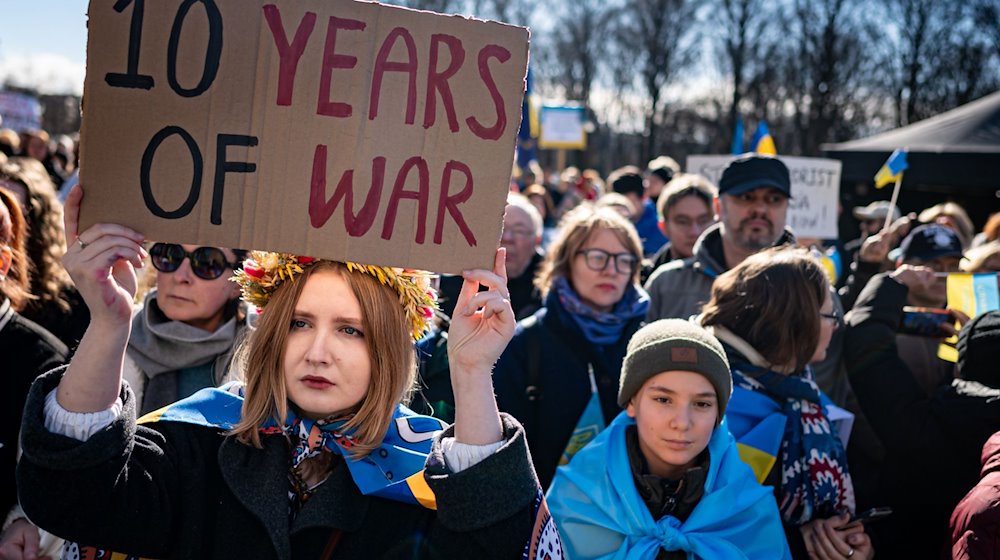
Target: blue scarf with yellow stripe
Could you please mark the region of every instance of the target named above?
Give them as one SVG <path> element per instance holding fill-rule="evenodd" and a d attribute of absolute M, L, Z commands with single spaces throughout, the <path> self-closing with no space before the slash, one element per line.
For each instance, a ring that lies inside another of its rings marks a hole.
<path fill-rule="evenodd" d="M 827 416 L 826 409 L 831 403 L 814 383 L 809 367 L 800 375 L 785 375 L 754 365 L 729 352 L 734 388 L 726 414 L 730 429 L 737 441 L 741 457 L 751 466 L 759 481 L 764 481 L 781 456 L 781 472 L 778 505 L 783 518 L 788 522 L 800 525 L 817 518 L 825 518 L 855 509 L 855 497 L 845 451 Z"/>
<path fill-rule="evenodd" d="M 272 419 L 260 429 L 265 433 L 286 433 L 297 444 L 292 457 L 301 460 L 323 448 L 343 456 L 355 483 L 364 494 L 436 509 L 436 503 L 433 493 L 424 480 L 424 467 L 434 436 L 447 426 L 441 421 L 432 417 L 417 414 L 402 405 L 396 405 L 389 428 L 380 445 L 365 457 L 356 460 L 348 453 L 352 444 L 351 431 L 342 429 L 346 421 L 342 419 L 326 422 L 297 417 L 291 409 L 284 425 L 279 425 Z M 205 388 L 189 397 L 143 416 L 137 423 L 178 422 L 230 430 L 240 421 L 243 401 L 242 388 L 236 384 L 228 384 L 218 388 Z"/>

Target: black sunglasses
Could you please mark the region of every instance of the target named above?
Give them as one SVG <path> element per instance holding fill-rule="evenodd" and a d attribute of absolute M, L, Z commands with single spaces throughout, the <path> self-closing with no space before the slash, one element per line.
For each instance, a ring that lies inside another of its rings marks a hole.
<path fill-rule="evenodd" d="M 240 263 L 228 261 L 225 254 L 221 249 L 214 247 L 199 247 L 189 253 L 180 244 L 156 243 L 149 250 L 150 257 L 153 265 L 159 272 L 172 273 L 179 269 L 185 258 L 190 259 L 191 267 L 194 274 L 200 278 L 207 280 L 213 280 L 218 278 L 227 270 L 236 269 Z"/>

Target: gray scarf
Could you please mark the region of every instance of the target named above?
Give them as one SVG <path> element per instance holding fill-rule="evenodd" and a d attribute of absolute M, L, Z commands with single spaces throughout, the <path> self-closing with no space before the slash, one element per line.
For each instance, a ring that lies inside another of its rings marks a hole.
<path fill-rule="evenodd" d="M 230 360 L 237 334 L 236 321 L 234 316 L 210 333 L 182 322 L 168 319 L 158 307 L 155 289 L 147 296 L 143 307 L 133 316 L 132 331 L 127 350 L 129 355 L 149 379 L 159 374 L 197 366 L 215 361 L 214 372 L 217 381 L 221 379 Z"/>

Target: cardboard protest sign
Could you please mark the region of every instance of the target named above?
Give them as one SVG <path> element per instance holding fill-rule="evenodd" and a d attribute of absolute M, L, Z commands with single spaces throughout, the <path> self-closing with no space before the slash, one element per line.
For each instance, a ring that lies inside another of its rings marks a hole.
<path fill-rule="evenodd" d="M 785 156 L 777 156 L 789 168 L 791 183 L 792 198 L 789 202 L 787 225 L 793 229 L 797 236 L 825 239 L 834 239 L 838 237 L 838 211 L 840 178 L 842 164 L 839 160 Z M 736 156 L 728 155 L 698 155 L 687 157 L 686 172 L 702 174 L 717 185 L 723 171 Z"/>
<path fill-rule="evenodd" d="M 524 88 L 529 32 L 522 27 L 363 2 L 313 0 L 92 0 L 89 9 L 88 61 L 81 140 L 81 181 L 86 188 L 81 217 L 83 227 L 99 222 L 123 223 L 156 240 L 290 252 L 320 257 L 451 272 L 473 267 L 490 268 L 500 235 Z"/>

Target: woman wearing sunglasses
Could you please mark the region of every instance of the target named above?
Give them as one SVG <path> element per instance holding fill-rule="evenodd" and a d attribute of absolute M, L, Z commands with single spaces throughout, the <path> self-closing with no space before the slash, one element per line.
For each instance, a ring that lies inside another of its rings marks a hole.
<path fill-rule="evenodd" d="M 545 513 L 521 428 L 512 418 L 498 413 L 489 371 L 514 332 L 515 322 L 507 291 L 503 249 L 497 249 L 492 270 L 467 270 L 447 341 L 457 408 L 453 427 L 402 407 L 416 380 L 414 341 L 428 331 L 436 304 L 427 273 L 254 251 L 236 277 L 246 300 L 262 309 L 258 323 L 240 352 L 246 383 L 210 388 L 136 422 L 134 395 L 121 381 L 121 357 L 130 333 L 131 299 L 135 289 L 134 266 L 142 263 L 141 234 L 116 224 L 97 224 L 82 232 L 65 260 L 95 318 L 69 366 L 41 377 L 32 387 L 25 415 L 25 450 L 18 468 L 22 503 L 29 518 L 56 534 L 144 558 L 253 559 L 457 558 L 512 559 L 540 545 L 554 558 L 559 539 Z M 67 233 L 74 237 L 81 191 L 76 186 L 67 199 Z M 539 542 L 545 527 L 551 540 Z"/>
<path fill-rule="evenodd" d="M 143 304 L 133 315 L 132 332 L 127 349 L 124 376 L 135 393 L 140 415 L 160 408 L 189 395 L 204 387 L 217 386 L 234 377 L 229 373 L 234 347 L 243 335 L 244 325 L 239 312 L 239 287 L 230 280 L 241 264 L 246 251 L 155 242 L 148 250 L 150 260 L 156 272 L 156 288 L 147 294 Z"/>
<path fill-rule="evenodd" d="M 613 209 L 585 203 L 565 215 L 535 282 L 544 299 L 544 308 L 520 323 L 517 333 L 497 365 L 494 379 L 500 408 L 516 417 L 525 425 L 536 470 L 543 487 L 548 487 L 558 465 L 564 464 L 622 411 L 617 403 L 620 370 L 629 339 L 643 322 L 649 298 L 637 282 L 642 246 L 634 226 Z"/>

